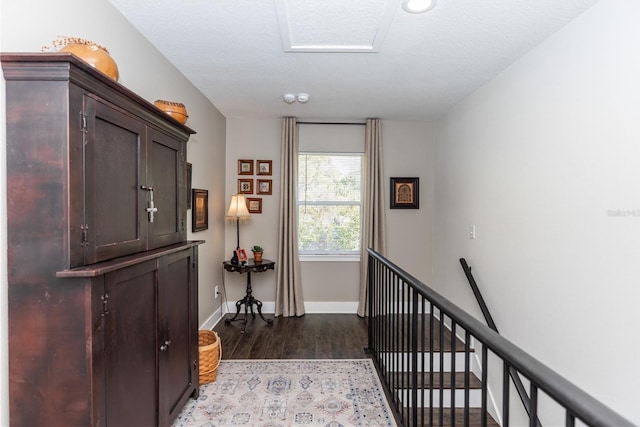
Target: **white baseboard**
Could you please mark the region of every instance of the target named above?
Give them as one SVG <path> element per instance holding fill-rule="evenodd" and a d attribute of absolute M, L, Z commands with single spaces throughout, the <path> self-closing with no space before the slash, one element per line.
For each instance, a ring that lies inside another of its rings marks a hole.
<path fill-rule="evenodd" d="M 204 323 L 200 325 L 200 330 L 213 330 L 213 329 L 216 325 L 222 318 L 223 314 L 221 308 L 223 307 L 219 307 L 210 317 L 206 319 Z"/>
<path fill-rule="evenodd" d="M 305 312 L 311 314 L 357 314 L 358 303 L 357 301 L 335 302 L 330 302 L 305 302 Z"/>
<path fill-rule="evenodd" d="M 326 302 L 305 302 L 305 313 L 310 314 L 357 314 L 358 302 L 356 301 L 328 301 Z M 202 326 L 210 330 L 209 325 L 215 325 L 221 320 L 222 316 L 228 312 L 231 313 L 235 313 L 235 303 L 229 303 L 229 310 L 227 310 L 224 304 L 206 320 Z M 275 301 L 267 301 L 263 302 L 262 311 L 265 314 L 275 314 Z M 243 306 L 241 310 L 245 310 Z"/>
<path fill-rule="evenodd" d="M 308 301 L 304 303 L 304 311 L 308 314 L 356 314 L 358 311 L 358 301 Z M 276 305 L 275 301 L 266 301 L 262 303 L 262 312 L 265 314 L 272 314 L 276 312 Z M 224 313 L 235 313 L 235 303 L 230 303 L 228 308 Z M 220 320 L 221 319 L 217 319 L 216 323 Z M 243 306 L 241 310 L 245 310 Z M 215 316 L 216 312 L 211 317 Z"/>
<path fill-rule="evenodd" d="M 357 314 L 358 301 L 348 301 L 344 302 L 334 301 L 330 301 L 326 302 L 305 302 L 304 305 L 306 314 Z M 262 313 L 272 314 L 275 313 L 275 302 L 267 301 L 269 302 L 263 302 Z"/>

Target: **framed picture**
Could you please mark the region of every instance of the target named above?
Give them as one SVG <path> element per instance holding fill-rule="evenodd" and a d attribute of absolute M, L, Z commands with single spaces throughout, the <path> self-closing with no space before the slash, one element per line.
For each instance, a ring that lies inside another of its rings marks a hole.
<path fill-rule="evenodd" d="M 257 175 L 272 175 L 272 161 L 270 160 L 257 160 Z"/>
<path fill-rule="evenodd" d="M 192 231 L 195 232 L 206 230 L 208 229 L 208 190 L 198 189 L 192 189 L 193 194 L 192 199 L 193 203 L 192 212 Z"/>
<path fill-rule="evenodd" d="M 272 193 L 272 180 L 270 179 L 258 179 L 257 182 L 257 194 L 266 195 L 271 195 Z"/>
<path fill-rule="evenodd" d="M 187 198 L 186 203 L 187 209 L 191 209 L 192 201 L 192 164 L 187 162 L 186 165 L 186 181 L 187 187 L 186 196 Z"/>
<path fill-rule="evenodd" d="M 253 186 L 253 179 L 238 179 L 238 193 L 243 194 L 252 194 L 254 193 Z"/>
<path fill-rule="evenodd" d="M 391 195 L 390 206 L 391 209 L 419 209 L 419 178 L 405 178 L 391 177 L 390 191 Z"/>
<path fill-rule="evenodd" d="M 260 198 L 247 198 L 247 208 L 250 214 L 261 214 L 262 212 L 262 199 Z"/>
<path fill-rule="evenodd" d="M 238 174 L 241 175 L 253 175 L 253 164 L 254 164 L 253 160 L 249 160 L 243 159 L 242 160 L 238 160 Z"/>
<path fill-rule="evenodd" d="M 242 263 L 247 262 L 248 258 L 247 254 L 245 250 L 245 249 L 240 248 L 235 251 L 236 255 L 238 259 L 238 262 Z"/>

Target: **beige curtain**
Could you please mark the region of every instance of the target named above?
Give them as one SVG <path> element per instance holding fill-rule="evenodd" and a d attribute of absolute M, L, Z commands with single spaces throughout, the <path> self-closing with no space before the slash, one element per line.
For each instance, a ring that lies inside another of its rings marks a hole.
<path fill-rule="evenodd" d="M 280 180 L 281 184 L 279 224 L 279 240 L 277 260 L 277 281 L 275 315 L 287 317 L 304 315 L 304 303 L 298 249 L 298 222 L 297 187 L 298 137 L 296 118 L 284 118 L 282 128 Z"/>
<path fill-rule="evenodd" d="M 364 189 L 362 228 L 360 284 L 358 315 L 362 317 L 368 315 L 368 293 L 367 282 L 368 260 L 367 248 L 372 248 L 384 255 L 386 251 L 386 224 L 385 217 L 384 184 L 380 119 L 368 119 L 366 123 L 365 148 Z"/>

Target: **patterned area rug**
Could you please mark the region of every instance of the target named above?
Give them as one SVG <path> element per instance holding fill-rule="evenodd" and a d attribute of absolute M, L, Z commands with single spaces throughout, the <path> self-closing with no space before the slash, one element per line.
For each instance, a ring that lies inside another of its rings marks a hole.
<path fill-rule="evenodd" d="M 221 360 L 215 382 L 201 386 L 199 399 L 189 401 L 174 423 L 173 427 L 256 426 L 266 427 L 285 426 L 396 426 L 394 419 L 372 361 L 367 359 L 340 360 Z"/>

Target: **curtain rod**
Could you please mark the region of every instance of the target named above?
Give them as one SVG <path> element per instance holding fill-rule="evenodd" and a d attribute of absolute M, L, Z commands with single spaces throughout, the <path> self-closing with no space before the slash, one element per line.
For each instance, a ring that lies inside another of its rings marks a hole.
<path fill-rule="evenodd" d="M 366 126 L 366 123 L 362 123 L 354 122 L 353 123 L 347 122 L 306 122 L 298 121 L 297 124 L 305 124 L 326 125 L 357 125 Z"/>

